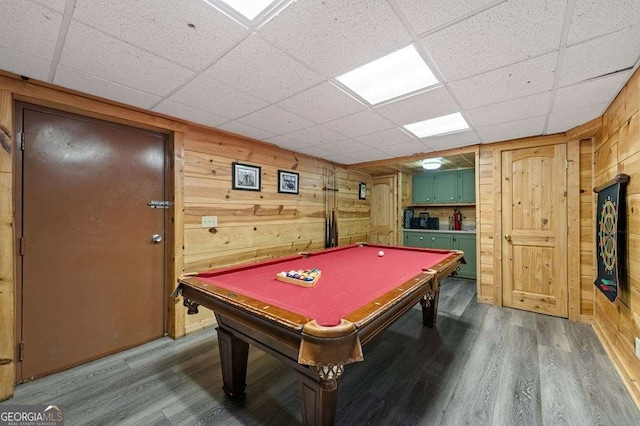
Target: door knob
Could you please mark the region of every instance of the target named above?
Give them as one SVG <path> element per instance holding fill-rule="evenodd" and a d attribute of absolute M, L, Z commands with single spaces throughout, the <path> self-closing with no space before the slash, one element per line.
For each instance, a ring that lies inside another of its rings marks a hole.
<path fill-rule="evenodd" d="M 154 244 L 158 244 L 163 241 L 161 240 L 163 239 L 161 235 L 159 234 L 154 234 L 152 237 L 152 241 Z"/>
<path fill-rule="evenodd" d="M 511 241 L 512 239 L 511 235 L 507 234 L 504 237 L 506 241 Z"/>

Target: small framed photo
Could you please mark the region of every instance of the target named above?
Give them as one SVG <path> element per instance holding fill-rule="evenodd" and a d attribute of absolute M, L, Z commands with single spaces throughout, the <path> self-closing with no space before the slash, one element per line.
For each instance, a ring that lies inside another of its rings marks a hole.
<path fill-rule="evenodd" d="M 294 172 L 290 172 L 281 170 L 278 170 L 278 192 L 282 193 L 299 194 L 299 174 Z"/>
<path fill-rule="evenodd" d="M 233 162 L 232 165 L 232 188 L 235 190 L 240 190 L 261 191 L 261 167 Z"/>
<path fill-rule="evenodd" d="M 366 199 L 366 184 L 364 183 L 359 183 L 359 199 L 363 200 Z"/>

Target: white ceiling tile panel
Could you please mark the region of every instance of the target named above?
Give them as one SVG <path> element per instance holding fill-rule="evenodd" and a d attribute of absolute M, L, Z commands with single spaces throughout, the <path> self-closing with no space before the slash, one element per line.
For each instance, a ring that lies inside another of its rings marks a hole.
<path fill-rule="evenodd" d="M 149 108 L 161 99 L 160 97 L 118 84 L 85 74 L 76 71 L 62 66 L 58 66 L 53 83 L 65 87 L 82 92 L 108 99 L 141 108 Z"/>
<path fill-rule="evenodd" d="M 495 4 L 499 4 L 506 0 L 472 0 L 462 1 L 440 0 L 425 0 L 421 1 L 409 0 L 395 0 L 410 24 L 419 35 L 455 21 L 466 15 L 470 15 L 474 11 Z"/>
<path fill-rule="evenodd" d="M 189 70 L 136 47 L 74 21 L 71 23 L 60 61 L 60 64 L 76 70 L 102 79 L 138 89 L 142 91 L 157 95 L 164 96 L 192 76 L 193 72 Z"/>
<path fill-rule="evenodd" d="M 582 83 L 558 89 L 557 91 L 553 109 L 554 112 L 570 110 L 580 108 L 589 105 L 604 103 L 610 103 L 631 75 L 631 71 L 628 71 L 610 76 L 592 80 Z"/>
<path fill-rule="evenodd" d="M 459 132 L 446 135 L 429 137 L 420 139 L 423 143 L 434 150 L 444 150 L 459 147 L 477 144 L 480 142 L 476 134 L 470 130 Z"/>
<path fill-rule="evenodd" d="M 511 121 L 543 115 L 547 113 L 551 96 L 551 91 L 541 93 L 499 103 L 488 105 L 474 109 L 465 110 L 473 125 L 481 127 Z"/>
<path fill-rule="evenodd" d="M 284 135 L 285 136 L 291 139 L 303 142 L 308 146 L 311 146 L 326 143 L 334 142 L 347 139 L 344 135 L 340 134 L 320 125 L 306 128 Z"/>
<path fill-rule="evenodd" d="M 367 109 L 367 110 L 345 117 L 326 123 L 325 126 L 337 132 L 349 137 L 354 138 L 364 135 L 384 130 L 395 127 L 392 123 L 382 117 L 371 110 Z"/>
<path fill-rule="evenodd" d="M 565 1 L 551 0 L 511 0 L 435 33 L 422 39 L 435 62 L 447 81 L 454 81 L 520 61 L 558 49 L 564 20 Z"/>
<path fill-rule="evenodd" d="M 249 33 L 246 29 L 201 0 L 84 0 L 77 0 L 73 18 L 162 57 L 166 58 L 193 70 L 199 70 L 231 48 Z M 191 28 L 187 24 L 193 24 L 196 28 Z"/>
<path fill-rule="evenodd" d="M 24 76 L 41 80 L 47 80 L 51 65 L 50 61 L 33 56 L 20 51 L 16 50 L 0 45 L 0 69 Z"/>
<path fill-rule="evenodd" d="M 235 118 L 248 114 L 262 108 L 266 107 L 268 103 L 251 95 L 213 79 L 202 76 L 198 76 L 171 96 L 170 99 L 193 107 L 198 109 L 219 115 L 224 117 Z"/>
<path fill-rule="evenodd" d="M 323 145 L 321 146 L 329 152 L 338 153 L 348 153 L 353 155 L 366 150 L 370 150 L 370 147 L 356 140 L 352 139 L 339 141 L 321 144 Z"/>
<path fill-rule="evenodd" d="M 281 135 L 272 137 L 266 139 L 266 142 L 273 143 L 281 147 L 281 148 L 288 149 L 294 151 L 298 151 L 303 148 L 306 148 L 312 146 L 304 141 L 297 140 L 290 137 L 286 135 Z"/>
<path fill-rule="evenodd" d="M 159 104 L 153 108 L 153 110 L 170 116 L 176 117 L 196 123 L 213 127 L 219 126 L 219 125 L 230 120 L 225 117 L 209 112 L 200 110 L 184 104 L 169 99 L 165 99 Z"/>
<path fill-rule="evenodd" d="M 480 127 L 477 129 L 484 143 L 494 142 L 539 135 L 543 134 L 546 116 L 529 118 L 485 127 Z"/>
<path fill-rule="evenodd" d="M 414 154 L 432 152 L 430 151 L 434 150 L 427 146 L 419 140 L 411 140 L 402 143 L 384 146 L 377 148 L 393 157 L 398 156 L 409 156 Z"/>
<path fill-rule="evenodd" d="M 264 140 L 276 135 L 272 132 L 268 131 L 243 123 L 238 121 L 232 121 L 217 127 L 221 129 L 241 135 L 247 136 L 252 138 L 260 140 Z"/>
<path fill-rule="evenodd" d="M 266 130 L 276 135 L 289 133 L 307 127 L 311 127 L 314 123 L 296 115 L 286 111 L 274 105 L 272 105 L 261 110 L 252 113 L 239 119 L 240 122 Z"/>
<path fill-rule="evenodd" d="M 281 108 L 295 113 L 316 123 L 322 123 L 336 119 L 366 109 L 364 105 L 329 82 L 327 81 L 278 103 Z"/>
<path fill-rule="evenodd" d="M 317 157 L 330 159 L 328 157 L 339 158 L 342 156 L 346 157 L 346 155 L 334 152 L 328 150 L 322 146 L 314 146 L 308 147 L 302 147 L 295 150 L 296 152 L 300 152 L 309 155 Z M 330 161 L 335 161 L 334 159 Z"/>
<path fill-rule="evenodd" d="M 346 161 L 344 161 L 344 164 L 353 164 L 363 162 L 373 161 L 380 160 L 388 158 L 388 154 L 374 148 L 371 148 L 360 151 L 347 153 L 340 156 L 345 156 Z"/>
<path fill-rule="evenodd" d="M 62 20 L 62 15 L 48 8 L 30 1 L 3 0 L 1 5 L 0 20 L 0 46 L 7 47 L 41 59 L 52 61 Z"/>
<path fill-rule="evenodd" d="M 334 77 L 356 66 L 377 58 L 413 41 L 402 23 L 386 1 L 338 0 L 313 1 L 296 1 L 261 28 L 258 33 L 291 55 L 327 77 Z"/>
<path fill-rule="evenodd" d="M 611 34 L 569 47 L 565 51 L 565 56 L 560 76 L 560 86 L 564 86 L 633 66 L 637 61 L 640 55 L 640 25 Z"/>
<path fill-rule="evenodd" d="M 622 28 L 640 23 L 640 2 L 637 0 L 576 0 L 575 8 L 569 29 L 567 43 L 572 44 L 577 43 L 595 37 L 604 35 Z"/>
<path fill-rule="evenodd" d="M 553 85 L 557 58 L 557 53 L 555 52 L 472 77 L 468 79 L 455 82 L 450 84 L 450 88 L 465 109 L 469 109 L 517 98 L 533 94 L 551 90 Z"/>
<path fill-rule="evenodd" d="M 583 124 L 593 119 L 601 116 L 608 106 L 608 103 L 602 103 L 571 110 L 553 113 L 550 116 L 548 127 L 546 133 L 549 134 L 564 132 Z"/>
<path fill-rule="evenodd" d="M 441 116 L 457 112 L 459 108 L 447 90 L 443 87 L 440 87 L 374 108 L 374 110 L 379 114 L 394 123 L 400 126 Z"/>
<path fill-rule="evenodd" d="M 252 34 L 207 70 L 204 74 L 261 98 L 270 102 L 276 102 L 302 91 L 321 82 L 323 78 L 260 38 L 259 36 Z"/>
<path fill-rule="evenodd" d="M 31 0 L 32 2 L 41 4 L 62 13 L 64 12 L 67 1 L 65 0 Z"/>
<path fill-rule="evenodd" d="M 355 139 L 371 147 L 378 148 L 384 150 L 383 148 L 389 145 L 393 145 L 414 140 L 412 136 L 397 128 L 394 128 L 358 137 Z"/>

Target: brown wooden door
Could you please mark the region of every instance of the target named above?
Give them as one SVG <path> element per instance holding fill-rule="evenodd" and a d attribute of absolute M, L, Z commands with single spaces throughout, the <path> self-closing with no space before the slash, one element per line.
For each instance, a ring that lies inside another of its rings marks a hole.
<path fill-rule="evenodd" d="M 22 167 L 22 223 L 23 255 L 21 265 L 21 323 L 19 329 L 23 345 L 23 361 L 19 364 L 18 377 L 21 381 L 29 380 L 161 337 L 165 331 L 164 305 L 165 243 L 152 243 L 152 234 L 165 235 L 165 210 L 149 208 L 150 200 L 165 200 L 165 139 L 163 135 L 23 104 L 16 104 L 24 143 Z"/>
<path fill-rule="evenodd" d="M 371 224 L 371 241 L 375 243 L 388 244 L 398 244 L 397 236 L 398 234 L 396 189 L 396 176 L 384 176 L 373 178 L 372 185 L 370 206 Z"/>
<path fill-rule="evenodd" d="M 506 151 L 502 153 L 502 212 L 503 302 L 505 306 L 562 317 L 568 316 L 567 236 L 567 152 L 565 143 L 551 146 Z"/>

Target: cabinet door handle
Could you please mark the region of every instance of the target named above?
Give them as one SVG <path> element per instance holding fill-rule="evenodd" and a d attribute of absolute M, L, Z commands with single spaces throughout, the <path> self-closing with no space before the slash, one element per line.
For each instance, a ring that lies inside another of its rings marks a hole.
<path fill-rule="evenodd" d="M 452 195 L 451 200 L 454 200 L 454 197 Z"/>

